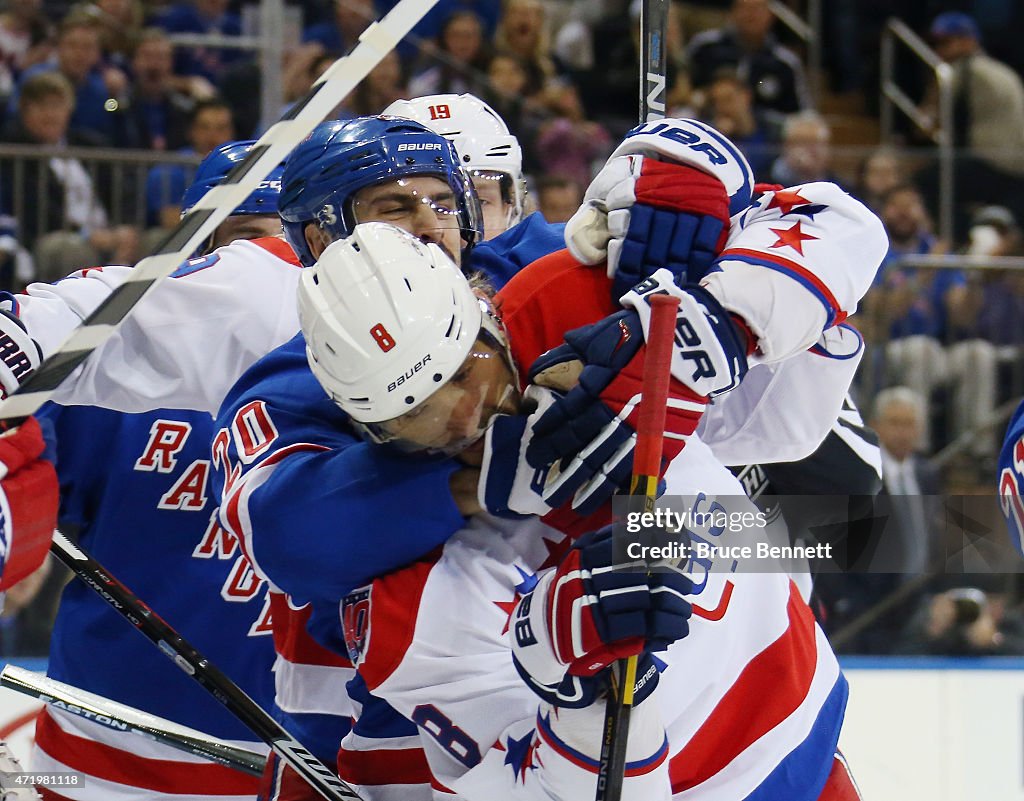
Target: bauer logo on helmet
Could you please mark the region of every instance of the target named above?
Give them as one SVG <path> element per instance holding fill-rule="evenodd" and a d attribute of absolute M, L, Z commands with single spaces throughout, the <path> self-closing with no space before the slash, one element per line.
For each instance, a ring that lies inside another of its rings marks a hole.
<path fill-rule="evenodd" d="M 414 376 L 414 374 L 419 372 L 431 359 L 431 355 L 427 354 L 424 358 L 417 362 L 400 376 L 392 382 L 388 384 L 387 392 L 392 392 Z"/>
<path fill-rule="evenodd" d="M 428 150 L 436 150 L 440 151 L 442 147 L 441 143 L 400 143 L 397 147 L 397 152 L 407 151 Z"/>

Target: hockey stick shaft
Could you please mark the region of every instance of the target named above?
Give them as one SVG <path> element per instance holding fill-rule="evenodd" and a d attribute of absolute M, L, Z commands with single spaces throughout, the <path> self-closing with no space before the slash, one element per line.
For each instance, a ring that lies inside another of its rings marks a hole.
<path fill-rule="evenodd" d="M 95 560 L 59 532 L 55 532 L 51 552 L 123 617 L 152 642 L 181 669 L 202 686 L 274 751 L 324 798 L 330 801 L 362 801 L 361 797 L 348 785 L 337 777 L 224 674 Z"/>
<path fill-rule="evenodd" d="M 134 733 L 193 755 L 257 776 L 262 775 L 267 760 L 262 754 L 232 745 L 206 734 L 55 680 L 44 675 L 7 664 L 0 673 L 0 685 L 43 701 L 68 713 L 113 730 Z"/>
<path fill-rule="evenodd" d="M 643 0 L 641 11 L 641 54 L 639 119 L 641 123 L 661 119 L 666 115 L 667 53 L 666 33 L 670 0 Z"/>
<path fill-rule="evenodd" d="M 678 298 L 667 295 L 656 295 L 651 298 L 651 321 L 646 346 L 633 472 L 630 496 L 639 511 L 653 512 L 657 496 L 657 488 L 662 457 L 662 444 L 670 382 L 670 369 Z M 621 796 L 625 770 L 629 722 L 632 708 L 638 658 L 633 655 L 617 664 L 619 680 L 617 692 L 608 693 L 599 766 L 596 801 L 618 801 Z"/>
<path fill-rule="evenodd" d="M 0 422 L 8 427 L 33 413 L 52 396 L 57 387 L 96 349 L 109 339 L 132 309 L 160 282 L 176 270 L 192 253 L 270 173 L 362 80 L 435 4 L 438 0 L 402 0 L 381 20 L 373 23 L 360 35 L 358 44 L 349 54 L 337 60 L 298 102 L 255 143 L 245 158 L 191 209 L 162 241 L 154 254 L 140 261 L 128 276 L 34 372 L 16 392 L 0 403 Z"/>

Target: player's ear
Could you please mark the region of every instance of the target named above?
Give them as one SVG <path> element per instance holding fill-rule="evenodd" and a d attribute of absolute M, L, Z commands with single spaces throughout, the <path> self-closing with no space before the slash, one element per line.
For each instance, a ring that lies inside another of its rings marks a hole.
<path fill-rule="evenodd" d="M 329 244 L 333 241 L 331 237 L 325 230 L 315 223 L 311 222 L 306 224 L 304 231 L 304 235 L 306 243 L 315 259 L 318 259 Z"/>

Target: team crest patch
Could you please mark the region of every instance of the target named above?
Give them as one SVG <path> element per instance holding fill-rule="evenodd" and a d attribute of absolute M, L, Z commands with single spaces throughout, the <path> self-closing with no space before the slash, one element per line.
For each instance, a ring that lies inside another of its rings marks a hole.
<path fill-rule="evenodd" d="M 369 629 L 371 602 L 371 587 L 368 586 L 354 591 L 345 597 L 341 606 L 341 612 L 342 624 L 346 646 L 349 657 L 354 665 L 359 664 L 367 646 Z"/>

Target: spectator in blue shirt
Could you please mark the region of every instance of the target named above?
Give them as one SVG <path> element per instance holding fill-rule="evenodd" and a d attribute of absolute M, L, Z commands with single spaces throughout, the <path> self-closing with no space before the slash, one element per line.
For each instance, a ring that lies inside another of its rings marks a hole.
<path fill-rule="evenodd" d="M 53 59 L 26 69 L 19 82 L 19 89 L 29 79 L 44 72 L 57 71 L 70 81 L 75 91 L 75 104 L 70 124 L 73 129 L 91 132 L 103 138 L 107 144 L 124 147 L 133 144 L 125 139 L 126 129 L 122 105 L 124 100 L 120 95 L 126 82 L 125 76 L 121 71 L 103 64 L 99 29 L 94 17 L 72 13 L 60 25 Z M 8 111 L 10 117 L 17 111 L 17 91 L 11 98 Z"/>
<path fill-rule="evenodd" d="M 885 196 L 880 209 L 880 216 L 889 235 L 890 249 L 878 272 L 875 283 L 864 302 L 865 317 L 873 338 L 884 345 L 885 368 L 883 381 L 888 385 L 901 384 L 909 387 L 928 400 L 935 388 L 948 382 L 950 375 L 949 345 L 953 327 L 963 318 L 967 301 L 966 280 L 963 271 L 952 269 L 924 269 L 901 266 L 900 256 L 944 253 L 946 246 L 933 236 L 921 193 L 913 186 L 902 184 L 890 190 Z M 925 427 L 925 451 L 932 446 L 932 433 Z"/>
<path fill-rule="evenodd" d="M 699 116 L 721 132 L 740 148 L 750 165 L 756 178 L 769 175 L 773 160 L 779 146 L 780 132 L 777 124 L 773 124 L 753 104 L 753 94 L 746 82 L 733 70 L 727 68 L 717 73 L 704 93 L 705 102 Z"/>
<path fill-rule="evenodd" d="M 180 200 L 194 174 L 194 169 L 180 164 L 167 164 L 154 166 L 146 177 L 147 223 L 169 229 L 174 227 L 180 218 Z M 187 134 L 189 145 L 178 152 L 197 156 L 197 162 L 223 142 L 235 139 L 231 108 L 219 97 L 198 102 L 192 110 Z"/>
<path fill-rule="evenodd" d="M 173 47 L 165 32 L 157 28 L 150 28 L 143 31 L 135 47 L 131 62 L 131 80 L 127 114 L 132 123 L 139 147 L 160 151 L 176 151 L 188 145 L 187 134 L 194 100 L 174 87 L 173 62 Z"/>

